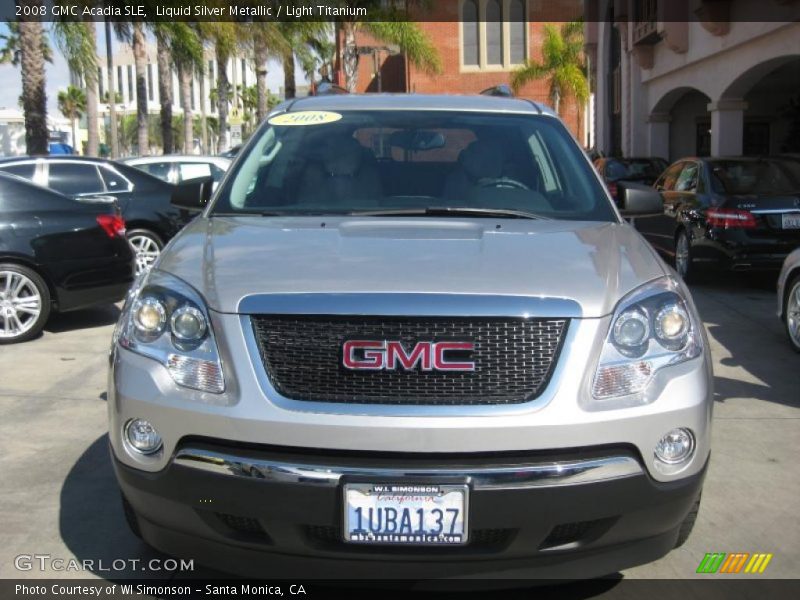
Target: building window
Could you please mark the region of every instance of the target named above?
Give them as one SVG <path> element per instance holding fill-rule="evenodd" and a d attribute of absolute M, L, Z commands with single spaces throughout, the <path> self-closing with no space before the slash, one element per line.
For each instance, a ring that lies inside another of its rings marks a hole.
<path fill-rule="evenodd" d="M 127 68 L 128 86 L 128 98 L 129 102 L 133 102 L 135 98 L 134 89 L 134 79 L 135 81 L 133 70 L 133 66 L 128 64 Z"/>
<path fill-rule="evenodd" d="M 213 89 L 214 87 L 214 62 L 210 60 L 209 62 L 208 60 L 208 75 L 209 89 Z"/>
<path fill-rule="evenodd" d="M 149 101 L 154 101 L 153 71 L 153 64 L 147 64 L 147 83 L 148 97 Z"/>
<path fill-rule="evenodd" d="M 190 100 L 191 110 L 195 111 L 195 82 L 193 77 L 190 83 Z"/>
<path fill-rule="evenodd" d="M 526 32 L 527 21 L 525 11 L 525 0 L 511 0 L 509 4 L 509 30 L 510 62 L 513 64 L 521 64 L 525 62 L 527 57 Z"/>
<path fill-rule="evenodd" d="M 118 96 L 122 97 L 123 93 L 123 71 L 122 66 L 117 66 L 117 74 L 116 72 L 117 80 L 117 92 Z M 116 103 L 116 99 L 112 100 Z"/>
<path fill-rule="evenodd" d="M 241 59 L 241 71 L 242 89 L 243 89 L 247 87 L 246 66 L 246 59 Z"/>
<path fill-rule="evenodd" d="M 487 64 L 492 65 L 503 65 L 503 35 L 502 0 L 488 0 L 486 7 L 486 18 Z"/>
<path fill-rule="evenodd" d="M 711 126 L 710 121 L 701 121 L 696 124 L 696 140 L 695 138 L 696 155 L 700 157 L 710 156 L 711 152 Z"/>
<path fill-rule="evenodd" d="M 102 98 L 105 92 L 104 80 L 103 76 L 103 72 L 101 68 L 98 68 L 98 75 L 97 79 L 98 85 L 98 93 L 100 98 Z"/>
<path fill-rule="evenodd" d="M 462 66 L 472 69 L 509 70 L 524 63 L 527 58 L 527 32 L 528 28 L 526 0 L 461 0 L 461 21 Z"/>
<path fill-rule="evenodd" d="M 770 126 L 768 122 L 745 122 L 743 132 L 743 154 L 746 156 L 763 156 L 770 153 Z"/>
<path fill-rule="evenodd" d="M 478 18 L 478 0 L 466 0 L 463 4 L 462 10 L 463 44 L 463 61 L 464 65 L 476 67 L 480 65 L 480 47 L 479 42 L 480 24 Z"/>

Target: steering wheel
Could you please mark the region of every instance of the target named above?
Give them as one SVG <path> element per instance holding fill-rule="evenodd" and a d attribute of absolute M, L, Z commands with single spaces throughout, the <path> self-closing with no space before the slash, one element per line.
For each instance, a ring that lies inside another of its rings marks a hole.
<path fill-rule="evenodd" d="M 479 188 L 487 188 L 491 187 L 498 188 L 504 188 L 524 190 L 531 190 L 528 186 L 522 182 L 508 177 L 501 177 L 497 178 L 488 178 L 480 180 L 478 184 Z"/>

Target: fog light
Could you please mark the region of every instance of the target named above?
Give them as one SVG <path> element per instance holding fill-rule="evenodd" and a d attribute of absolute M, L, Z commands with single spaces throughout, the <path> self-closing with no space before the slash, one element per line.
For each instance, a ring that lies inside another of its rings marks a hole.
<path fill-rule="evenodd" d="M 126 424 L 124 432 L 126 438 L 129 444 L 137 451 L 143 454 L 151 454 L 159 450 L 162 445 L 162 441 L 161 437 L 152 424 L 145 420 L 141 419 L 132 419 Z"/>
<path fill-rule="evenodd" d="M 655 454 L 658 459 L 667 464 L 677 464 L 685 461 L 689 459 L 694 451 L 695 443 L 694 436 L 690 430 L 683 428 L 678 428 L 670 431 L 661 438 L 656 445 L 655 450 Z"/>

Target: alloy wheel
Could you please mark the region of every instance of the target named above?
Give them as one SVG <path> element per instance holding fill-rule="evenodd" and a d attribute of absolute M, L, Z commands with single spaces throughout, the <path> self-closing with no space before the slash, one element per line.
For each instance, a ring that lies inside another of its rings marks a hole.
<path fill-rule="evenodd" d="M 136 234 L 128 238 L 135 252 L 136 275 L 149 270 L 160 254 L 160 249 L 158 243 L 151 237 L 145 234 Z"/>
<path fill-rule="evenodd" d="M 796 348 L 800 350 L 800 280 L 797 280 L 788 295 L 786 309 L 786 326 L 788 334 Z"/>
<path fill-rule="evenodd" d="M 34 282 L 23 274 L 15 271 L 3 270 L 0 274 L 0 337 L 7 339 L 18 338 L 27 332 L 34 326 L 42 311 L 42 298 Z"/>

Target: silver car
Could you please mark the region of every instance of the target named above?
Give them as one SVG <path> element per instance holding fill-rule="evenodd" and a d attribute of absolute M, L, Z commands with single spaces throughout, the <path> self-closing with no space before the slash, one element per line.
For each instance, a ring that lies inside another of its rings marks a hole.
<path fill-rule="evenodd" d="M 661 211 L 661 200 L 652 189 L 632 184 L 620 190 L 620 213 L 584 154 L 554 112 L 533 102 L 498 97 L 335 95 L 300 99 L 278 106 L 254 135 L 213 197 L 203 182 L 181 187 L 172 201 L 203 213 L 172 241 L 151 271 L 132 289 L 114 334 L 109 381 L 109 438 L 128 523 L 147 543 L 171 555 L 190 556 L 217 569 L 263 577 L 428 578 L 502 574 L 506 577 L 594 577 L 657 559 L 685 541 L 697 516 L 709 455 L 713 397 L 711 364 L 705 332 L 687 288 L 622 216 Z"/>
<path fill-rule="evenodd" d="M 784 323 L 790 342 L 795 350 L 800 352 L 800 247 L 788 255 L 783 264 L 779 275 L 777 287 L 778 315 Z"/>

